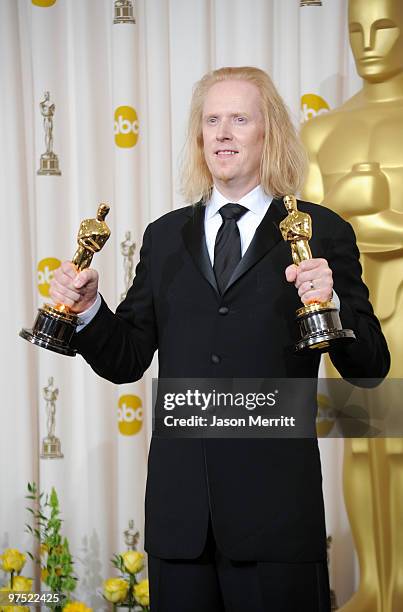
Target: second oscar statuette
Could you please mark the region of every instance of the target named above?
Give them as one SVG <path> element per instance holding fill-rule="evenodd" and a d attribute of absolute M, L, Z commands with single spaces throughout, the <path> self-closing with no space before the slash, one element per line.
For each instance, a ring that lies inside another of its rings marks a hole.
<path fill-rule="evenodd" d="M 298 309 L 296 313 L 296 318 L 300 328 L 301 337 L 295 346 L 296 351 L 301 351 L 307 349 L 317 349 L 325 353 L 330 347 L 335 341 L 352 341 L 356 339 L 354 332 L 349 329 L 343 329 L 341 323 L 338 309 L 332 301 L 322 302 L 315 301 Z M 309 245 L 309 240 L 312 236 L 312 224 L 310 215 L 298 210 L 295 196 L 287 195 L 283 199 L 288 214 L 280 223 L 279 228 L 285 241 L 290 243 L 293 262 L 297 266 L 304 260 L 311 259 L 312 255 Z"/>
<path fill-rule="evenodd" d="M 70 343 L 78 323 L 78 315 L 72 312 L 66 305 L 60 304 L 55 305 L 45 304 L 39 310 L 32 329 L 23 328 L 20 332 L 20 336 L 33 344 L 64 355 L 73 356 L 77 353 Z M 94 253 L 100 251 L 110 236 L 110 230 L 104 220 L 110 209 L 109 205 L 102 203 L 98 208 L 97 217 L 83 220 L 80 225 L 77 238 L 78 246 L 72 260 L 78 272 L 82 271 L 90 266 Z"/>

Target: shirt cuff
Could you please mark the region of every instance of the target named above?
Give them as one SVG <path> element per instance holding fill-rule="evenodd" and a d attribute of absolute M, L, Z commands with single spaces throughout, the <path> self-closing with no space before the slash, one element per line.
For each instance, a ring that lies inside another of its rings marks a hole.
<path fill-rule="evenodd" d="M 336 292 L 333 290 L 332 300 L 338 310 L 340 310 L 340 300 Z"/>
<path fill-rule="evenodd" d="M 91 320 L 95 317 L 101 305 L 101 297 L 99 293 L 98 293 L 95 301 L 89 308 L 82 312 L 78 314 L 78 324 L 76 328 L 76 332 L 80 332 L 85 326 L 89 324 Z"/>

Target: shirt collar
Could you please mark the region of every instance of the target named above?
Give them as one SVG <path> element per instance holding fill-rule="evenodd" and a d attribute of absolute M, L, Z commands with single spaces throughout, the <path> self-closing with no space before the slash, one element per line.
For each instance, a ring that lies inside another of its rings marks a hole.
<path fill-rule="evenodd" d="M 265 193 L 261 185 L 258 185 L 238 201 L 240 205 L 244 206 L 254 213 L 260 216 L 272 199 L 272 195 Z M 217 214 L 220 208 L 229 202 L 229 199 L 221 194 L 215 185 L 214 185 L 211 197 L 206 206 L 206 220 Z"/>

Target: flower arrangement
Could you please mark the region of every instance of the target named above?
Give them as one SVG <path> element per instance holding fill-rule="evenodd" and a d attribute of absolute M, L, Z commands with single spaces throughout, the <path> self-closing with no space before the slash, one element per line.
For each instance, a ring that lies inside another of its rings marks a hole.
<path fill-rule="evenodd" d="M 34 527 L 26 523 L 26 530 L 37 539 L 39 546 L 39 556 L 35 556 L 28 552 L 29 557 L 41 566 L 41 579 L 49 588 L 52 593 L 62 593 L 68 599 L 76 587 L 77 579 L 73 571 L 73 560 L 70 552 L 67 538 L 61 536 L 62 521 L 60 517 L 59 501 L 56 491 L 53 487 L 49 496 L 39 493 L 35 483 L 28 483 L 28 494 L 26 498 L 32 500 L 34 508 L 28 506 L 27 510 L 32 514 L 34 521 Z M 62 611 L 63 605 L 51 604 L 50 608 L 58 612 Z"/>
<path fill-rule="evenodd" d="M 150 608 L 149 595 L 149 587 L 148 580 L 138 580 L 137 575 L 144 568 L 144 554 L 134 550 L 128 550 L 118 555 L 113 555 L 112 564 L 120 571 L 121 577 L 110 578 L 104 581 L 103 590 L 104 598 L 113 604 L 113 609 L 116 610 L 117 606 L 130 609 L 128 611 L 140 611 L 149 612 Z"/>
<path fill-rule="evenodd" d="M 84 603 L 70 600 L 71 594 L 76 588 L 77 578 L 74 574 L 73 569 L 74 562 L 69 549 L 69 544 L 66 537 L 62 537 L 61 532 L 62 521 L 60 517 L 59 501 L 56 491 L 53 487 L 49 496 L 38 492 L 36 483 L 28 483 L 28 495 L 25 497 L 33 502 L 33 508 L 29 507 L 26 509 L 32 514 L 34 521 L 34 527 L 26 523 L 26 530 L 37 539 L 39 546 L 39 556 L 35 556 L 28 552 L 29 557 L 41 566 L 41 581 L 49 587 L 51 593 L 62 593 L 67 600 L 59 604 L 48 604 L 47 607 L 57 612 L 92 612 L 92 608 L 88 608 Z"/>
<path fill-rule="evenodd" d="M 47 600 L 46 607 L 57 612 L 93 612 L 92 608 L 87 607 L 83 602 L 70 600 L 78 582 L 73 569 L 74 563 L 67 538 L 62 536 L 61 530 L 62 524 L 58 497 L 55 489 L 52 488 L 50 495 L 38 491 L 35 483 L 28 483 L 28 494 L 26 498 L 32 502 L 32 507 L 27 507 L 33 518 L 33 525 L 26 523 L 26 529 L 37 541 L 37 554 L 27 553 L 32 560 L 41 567 L 41 581 L 46 584 L 51 594 L 63 595 L 62 602 L 55 597 L 52 603 Z M 113 604 L 114 611 L 119 606 L 134 612 L 150 612 L 148 580 L 138 580 L 138 574 L 144 569 L 144 554 L 132 549 L 130 549 L 113 557 L 112 564 L 120 571 L 120 576 L 110 578 L 104 582 L 103 589 L 104 598 Z M 20 575 L 26 563 L 26 555 L 16 549 L 8 548 L 0 556 L 0 568 L 5 572 L 10 574 L 9 581 L 0 588 L 0 612 L 24 612 L 27 606 L 15 606 L 3 605 L 4 601 L 12 601 L 3 596 L 11 592 L 32 593 L 33 579 Z"/>

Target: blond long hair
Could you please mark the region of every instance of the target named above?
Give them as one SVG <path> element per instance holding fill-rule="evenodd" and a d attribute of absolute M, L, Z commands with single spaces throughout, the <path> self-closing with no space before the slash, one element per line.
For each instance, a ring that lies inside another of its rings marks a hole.
<path fill-rule="evenodd" d="M 188 125 L 187 136 L 181 168 L 181 177 L 182 193 L 187 202 L 193 203 L 201 199 L 205 202 L 210 196 L 213 184 L 213 179 L 205 160 L 203 149 L 202 122 L 202 114 L 205 97 L 210 88 L 217 82 L 228 80 L 248 81 L 258 87 L 261 99 L 261 110 L 264 118 L 265 134 L 260 170 L 260 180 L 264 191 L 277 197 L 298 192 L 302 185 L 307 164 L 306 153 L 289 116 L 286 106 L 267 73 L 259 68 L 248 67 L 224 67 L 208 73 L 194 86 Z"/>

